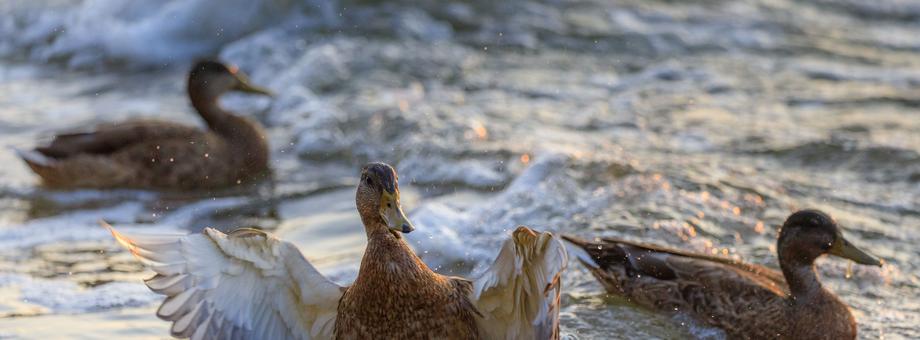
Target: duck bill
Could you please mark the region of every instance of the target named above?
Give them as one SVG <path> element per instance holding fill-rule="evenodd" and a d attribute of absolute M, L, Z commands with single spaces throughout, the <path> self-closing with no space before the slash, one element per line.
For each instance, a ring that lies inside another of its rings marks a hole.
<path fill-rule="evenodd" d="M 391 193 L 385 191 L 381 198 L 380 214 L 386 223 L 389 230 L 398 236 L 398 233 L 410 233 L 415 229 L 401 208 L 398 195 L 398 191 Z"/>
<path fill-rule="evenodd" d="M 236 85 L 235 90 L 246 93 L 263 95 L 271 97 L 274 97 L 273 93 L 266 89 L 251 84 L 246 76 L 242 74 L 238 73 L 236 75 L 238 82 L 237 87 Z"/>
<path fill-rule="evenodd" d="M 264 96 L 274 97 L 273 93 L 266 89 L 259 87 L 255 86 L 245 82 L 241 82 L 236 89 L 241 92 L 253 94 L 266 95 Z"/>
<path fill-rule="evenodd" d="M 873 256 L 858 248 L 847 240 L 841 235 L 838 234 L 836 240 L 830 249 L 829 254 L 837 256 L 851 260 L 859 264 L 881 266 L 883 261 Z"/>

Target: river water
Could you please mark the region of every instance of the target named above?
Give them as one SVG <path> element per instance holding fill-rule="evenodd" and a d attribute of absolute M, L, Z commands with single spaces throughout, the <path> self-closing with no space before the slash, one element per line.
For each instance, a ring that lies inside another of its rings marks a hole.
<path fill-rule="evenodd" d="M 160 298 L 141 285 L 147 273 L 96 224 L 101 218 L 130 231 L 169 232 L 258 225 L 294 242 L 326 274 L 344 284 L 354 278 L 365 240 L 354 206 L 353 188 L 362 164 L 371 160 L 391 163 L 399 170 L 405 206 L 418 230 L 408 237 L 428 264 L 444 273 L 466 275 L 482 269 L 516 225 L 586 236 L 617 236 L 739 258 L 774 267 L 777 227 L 794 209 L 819 208 L 836 217 L 848 238 L 886 260 L 885 268 L 853 267 L 841 259 L 822 259 L 818 267 L 824 283 L 854 309 L 862 339 L 915 339 L 920 337 L 920 116 L 920 3 L 900 0 L 582 1 L 384 1 L 188 1 L 132 2 L 100 0 L 13 0 L 0 3 L 0 288 L 0 339 L 96 338 L 155 339 L 167 337 L 167 325 L 153 315 Z M 133 117 L 155 117 L 200 125 L 183 92 L 185 71 L 194 58 L 211 55 L 239 65 L 255 83 L 274 90 L 276 99 L 229 95 L 223 105 L 266 123 L 272 144 L 275 182 L 214 193 L 159 193 L 143 191 L 52 191 L 43 189 L 13 151 L 47 141 L 54 131 Z M 564 278 L 562 334 L 577 339 L 642 338 L 721 338 L 725 335 L 682 316 L 657 315 L 605 294 L 585 269 L 573 260 Z"/>

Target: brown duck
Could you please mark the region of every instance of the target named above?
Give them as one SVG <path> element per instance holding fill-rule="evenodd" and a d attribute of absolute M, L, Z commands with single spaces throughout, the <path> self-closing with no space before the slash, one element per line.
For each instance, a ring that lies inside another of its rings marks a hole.
<path fill-rule="evenodd" d="M 206 123 L 207 129 L 160 120 L 133 120 L 99 125 L 89 132 L 58 134 L 51 143 L 19 154 L 32 170 L 41 177 L 44 185 L 53 188 L 140 188 L 178 190 L 219 188 L 256 180 L 268 171 L 269 152 L 265 135 L 261 125 L 254 121 L 234 114 L 221 108 L 217 101 L 224 92 L 233 91 L 270 95 L 267 91 L 249 84 L 247 77 L 236 69 L 214 61 L 202 61 L 193 66 L 188 78 L 188 92 L 193 106 Z"/>
<path fill-rule="evenodd" d="M 414 229 L 401 209 L 397 176 L 392 167 L 382 163 L 372 163 L 363 168 L 356 196 L 357 209 L 363 222 L 368 240 L 357 278 L 351 286 L 343 287 L 328 280 L 311 265 L 294 245 L 257 230 L 242 229 L 226 234 L 209 228 L 199 235 L 126 235 L 109 228 L 117 240 L 158 274 L 145 282 L 154 291 L 168 296 L 157 312 L 158 317 L 172 322 L 171 335 L 196 339 L 558 339 L 561 276 L 568 258 L 559 237 L 519 227 L 503 245 L 494 263 L 474 281 L 436 274 L 417 257 L 401 235 Z"/>
<path fill-rule="evenodd" d="M 567 236 L 562 237 L 587 252 L 587 258 L 578 257 L 610 293 L 620 295 L 644 307 L 670 313 L 687 313 L 706 324 L 721 328 L 733 339 L 855 339 L 857 331 L 856 323 L 847 305 L 822 286 L 815 271 L 814 262 L 820 256 L 828 254 L 846 258 L 860 264 L 881 266 L 882 261 L 862 251 L 846 240 L 834 220 L 825 213 L 815 210 L 803 210 L 790 215 L 782 227 L 777 244 L 781 272 L 728 259 L 615 239 L 603 239 L 593 242 Z"/>

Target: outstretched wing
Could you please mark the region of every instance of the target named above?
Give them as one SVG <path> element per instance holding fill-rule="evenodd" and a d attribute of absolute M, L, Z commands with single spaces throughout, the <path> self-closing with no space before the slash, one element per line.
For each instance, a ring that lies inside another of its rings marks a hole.
<path fill-rule="evenodd" d="M 332 339 L 337 305 L 344 289 L 325 278 L 307 261 L 295 246 L 255 229 L 242 229 L 226 234 L 208 227 L 202 234 L 182 235 L 125 235 L 106 225 L 120 244 L 126 247 L 157 274 L 145 282 L 152 291 L 168 296 L 157 311 L 157 317 L 172 322 L 171 333 L 175 337 L 199 339 Z"/>
<path fill-rule="evenodd" d="M 515 230 L 510 240 L 505 241 L 497 258 L 491 267 L 474 281 L 471 299 L 482 315 L 478 322 L 481 335 L 486 339 L 557 339 L 559 335 L 559 317 L 561 282 L 561 275 L 567 264 L 567 256 L 565 248 L 559 238 L 547 232 L 540 233 L 522 226 Z"/>

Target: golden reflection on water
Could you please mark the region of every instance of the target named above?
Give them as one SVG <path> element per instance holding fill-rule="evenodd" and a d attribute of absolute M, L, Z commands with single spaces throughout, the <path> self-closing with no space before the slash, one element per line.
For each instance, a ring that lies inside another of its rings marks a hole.
<path fill-rule="evenodd" d="M 488 131 L 486 127 L 480 121 L 476 120 L 474 120 L 472 124 L 473 124 L 472 128 L 476 138 L 480 140 L 484 140 L 489 137 L 488 136 Z"/>

